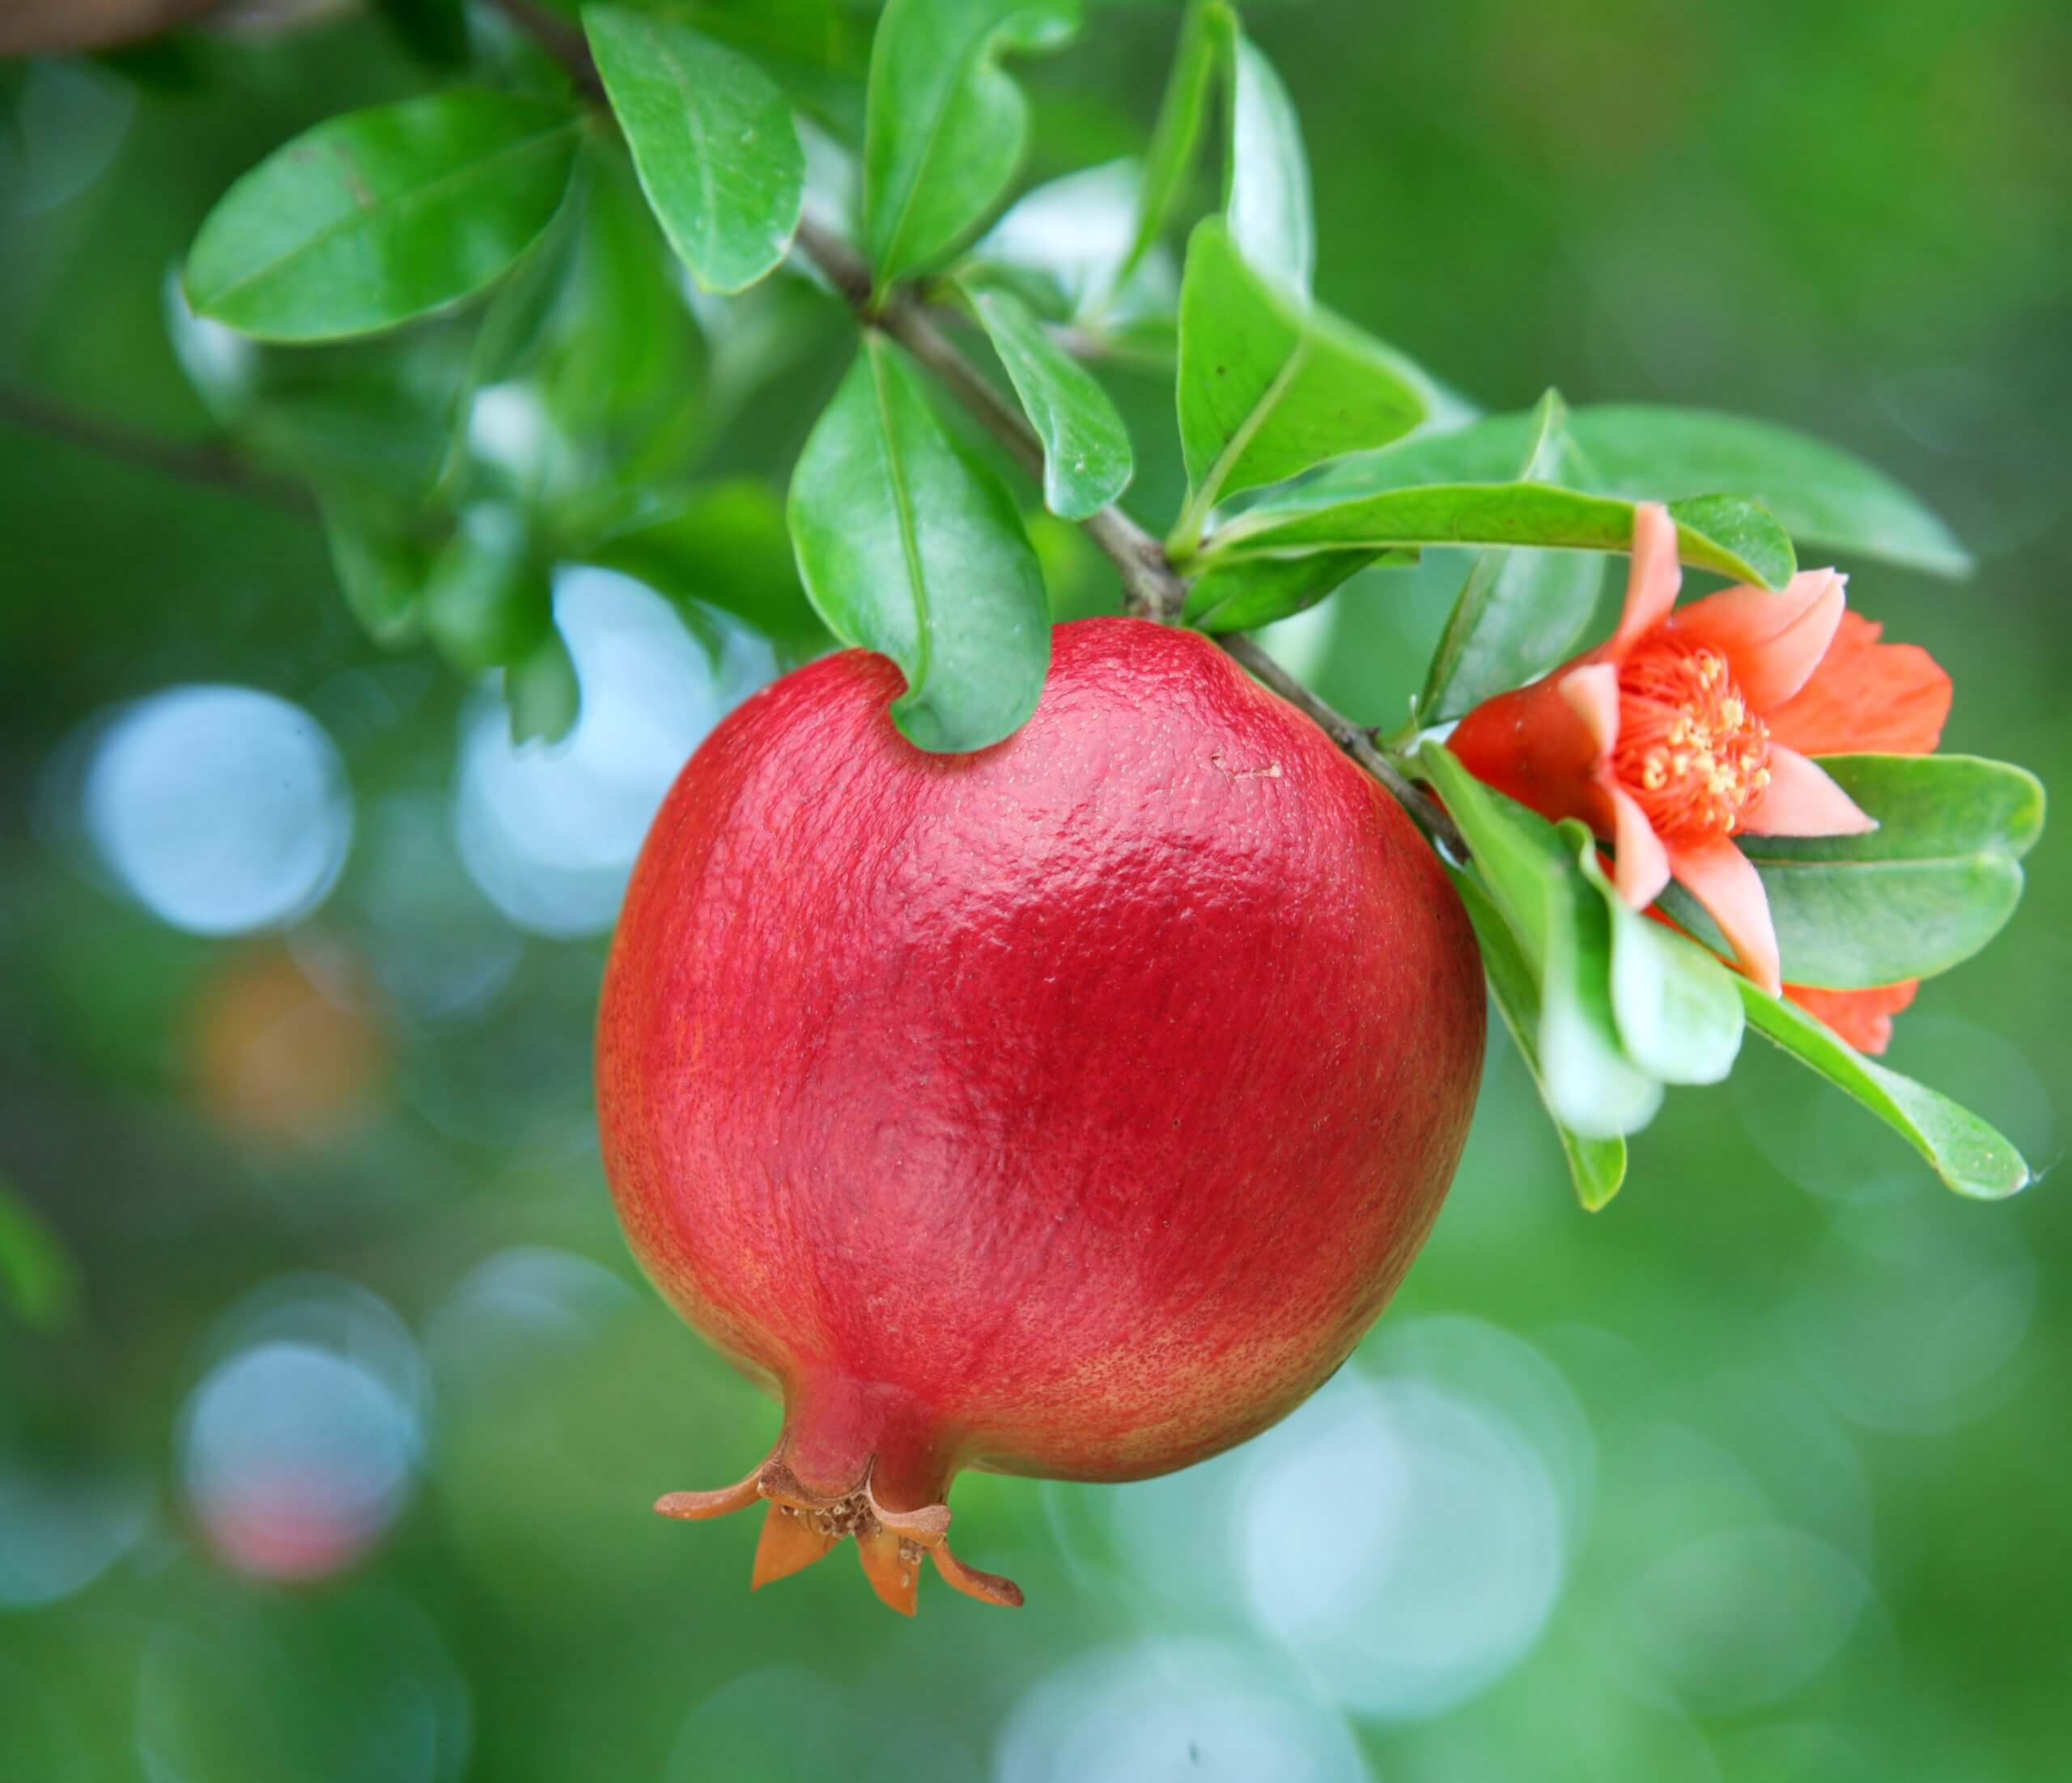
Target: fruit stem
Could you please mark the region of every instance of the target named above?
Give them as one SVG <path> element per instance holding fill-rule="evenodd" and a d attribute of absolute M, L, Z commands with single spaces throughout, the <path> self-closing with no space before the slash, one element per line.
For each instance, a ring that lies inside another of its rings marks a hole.
<path fill-rule="evenodd" d="M 855 1537 L 865 1577 L 882 1602 L 904 1615 L 915 1614 L 923 1560 L 931 1558 L 944 1579 L 962 1593 L 995 1604 L 1019 1606 L 1022 1594 L 1011 1581 L 962 1564 L 949 1548 L 946 1495 L 955 1460 L 933 1415 L 920 1401 L 899 1390 L 823 1372 L 788 1390 L 785 1426 L 771 1455 L 745 1479 L 716 1491 L 667 1493 L 654 1507 L 664 1516 L 708 1520 L 767 1501 L 769 1505 L 756 1555 L 750 1589 L 757 1589 L 813 1564 L 847 1537 Z"/>
<path fill-rule="evenodd" d="M 895 1388 L 823 1373 L 812 1377 L 787 1394 L 785 1425 L 781 1449 L 784 1463 L 809 1493 L 838 1498 L 868 1478 L 874 1499 L 885 1509 L 908 1513 L 943 1502 L 953 1465 L 932 1413 L 910 1395 Z"/>

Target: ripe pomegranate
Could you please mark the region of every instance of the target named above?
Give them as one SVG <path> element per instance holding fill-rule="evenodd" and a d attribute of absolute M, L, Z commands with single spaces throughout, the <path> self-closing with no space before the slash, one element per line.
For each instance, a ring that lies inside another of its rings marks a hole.
<path fill-rule="evenodd" d="M 961 1468 L 1104 1482 L 1160 1475 L 1214 1455 L 1280 1420 L 1335 1371 L 1382 1308 L 1426 1236 L 1459 1157 L 1478 1081 L 1484 1019 L 1478 955 L 1466 917 L 1433 855 L 1399 809 L 1310 723 L 1197 635 L 1136 620 L 1090 619 L 1056 628 L 1050 677 L 1033 719 L 1008 741 L 969 756 L 925 754 L 901 737 L 886 712 L 902 678 L 885 659 L 854 650 L 817 661 L 763 690 L 719 726 L 675 783 L 636 868 L 610 955 L 600 1018 L 598 1078 L 603 1149 L 620 1216 L 643 1266 L 691 1323 L 785 1406 L 770 1458 L 733 1487 L 663 1497 L 663 1513 L 704 1518 L 769 1500 L 754 1584 L 798 1571 L 852 1535 L 877 1594 L 911 1615 L 923 1551 L 957 1588 L 992 1603 L 1019 1603 L 1013 1583 L 963 1565 L 946 1546 L 948 1484 Z"/>

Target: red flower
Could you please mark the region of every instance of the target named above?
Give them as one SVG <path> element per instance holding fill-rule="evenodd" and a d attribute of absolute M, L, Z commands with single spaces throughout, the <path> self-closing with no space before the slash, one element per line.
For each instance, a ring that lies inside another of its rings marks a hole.
<path fill-rule="evenodd" d="M 1615 881 L 1629 904 L 1645 910 L 1673 877 L 1713 916 L 1743 970 L 1773 996 L 1783 989 L 1774 928 L 1760 875 L 1731 838 L 1738 833 L 1794 836 L 1859 834 L 1875 826 L 1812 758 L 1845 752 L 1926 753 L 1935 747 L 1951 698 L 1949 677 L 1920 648 L 1880 643 L 1879 626 L 1845 612 L 1845 578 L 1830 568 L 1799 572 L 1781 592 L 1733 587 L 1673 611 L 1680 583 L 1675 524 L 1660 504 L 1638 506 L 1624 609 L 1612 638 L 1528 686 L 1489 699 L 1459 721 L 1448 746 L 1476 777 L 1552 819 L 1580 818 L 1615 850 Z M 1791 990 L 1790 994 L 1863 1051 L 1879 1051 L 1889 1038 L 1891 1014 L 1912 999 L 1911 983 L 1858 992 Z"/>

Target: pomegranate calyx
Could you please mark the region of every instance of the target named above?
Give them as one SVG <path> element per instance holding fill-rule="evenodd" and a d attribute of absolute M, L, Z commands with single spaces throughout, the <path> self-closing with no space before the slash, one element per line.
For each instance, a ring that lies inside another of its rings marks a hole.
<path fill-rule="evenodd" d="M 805 1485 L 783 1459 L 785 1446 L 781 1438 L 776 1450 L 745 1478 L 728 1487 L 711 1491 L 671 1492 L 658 1499 L 654 1508 L 662 1515 L 685 1520 L 705 1520 L 734 1513 L 762 1500 L 769 1502 L 751 1577 L 751 1590 L 804 1569 L 822 1558 L 847 1536 L 856 1538 L 863 1571 L 881 1602 L 904 1615 L 915 1614 L 922 1557 L 929 1555 L 944 1580 L 961 1592 L 988 1603 L 1018 1607 L 1025 1598 L 1013 1581 L 959 1562 L 948 1547 L 947 1534 L 952 1514 L 944 1503 L 902 1512 L 884 1506 L 872 1490 L 873 1457 L 854 1485 L 837 1493 L 817 1492 Z"/>

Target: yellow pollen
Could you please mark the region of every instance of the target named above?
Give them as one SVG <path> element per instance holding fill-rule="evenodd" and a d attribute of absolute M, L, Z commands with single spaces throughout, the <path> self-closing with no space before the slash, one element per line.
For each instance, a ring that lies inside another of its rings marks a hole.
<path fill-rule="evenodd" d="M 1769 783 L 1768 727 L 1751 712 L 1724 655 L 1712 648 L 1691 645 L 1667 628 L 1658 628 L 1621 664 L 1620 724 L 1612 763 L 1616 777 L 1637 798 L 1658 834 L 1668 840 L 1734 833 L 1747 809 Z"/>

